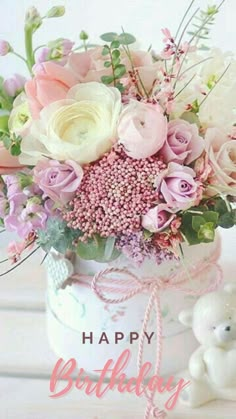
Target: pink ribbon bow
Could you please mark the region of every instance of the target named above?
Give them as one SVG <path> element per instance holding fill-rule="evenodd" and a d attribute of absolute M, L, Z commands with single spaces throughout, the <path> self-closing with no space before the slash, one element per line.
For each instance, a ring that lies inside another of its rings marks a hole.
<path fill-rule="evenodd" d="M 184 286 L 191 281 L 187 272 L 183 271 L 177 274 L 173 273 L 167 278 L 160 277 L 146 278 L 140 278 L 130 271 L 126 269 L 120 269 L 111 267 L 97 273 L 93 278 L 89 276 L 80 274 L 76 274 L 71 277 L 70 282 L 78 281 L 82 284 L 87 285 L 83 280 L 92 280 L 91 288 L 98 298 L 105 303 L 112 304 L 119 304 L 124 302 L 141 293 L 149 293 L 150 297 L 146 308 L 141 332 L 139 342 L 138 358 L 137 363 L 139 372 L 143 363 L 143 359 L 145 335 L 152 312 L 155 308 L 156 317 L 157 333 L 156 362 L 154 369 L 154 374 L 158 376 L 160 372 L 161 361 L 162 357 L 162 322 L 160 298 L 160 292 L 169 289 L 181 291 L 188 295 L 197 296 L 216 290 L 223 278 L 222 269 L 217 263 L 219 256 L 219 248 L 215 252 L 208 261 L 205 261 L 191 267 L 191 277 L 195 282 L 203 272 L 208 272 L 211 267 L 216 268 L 216 277 L 207 282 L 209 283 L 201 289 L 195 290 L 189 287 Z M 144 388 L 144 393 L 147 399 L 147 404 L 144 419 L 148 419 L 152 416 L 161 419 L 167 418 L 166 412 L 158 408 L 154 403 L 155 389 L 149 393 Z M 111 275 L 116 273 L 117 277 L 111 277 Z"/>

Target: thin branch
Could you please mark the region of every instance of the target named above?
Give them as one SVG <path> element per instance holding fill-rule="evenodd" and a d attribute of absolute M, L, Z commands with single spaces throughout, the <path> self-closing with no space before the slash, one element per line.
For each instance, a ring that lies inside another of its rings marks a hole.
<path fill-rule="evenodd" d="M 213 57 L 208 57 L 202 60 L 197 63 L 194 64 L 182 72 L 179 76 L 180 80 L 184 74 L 197 66 L 211 59 L 213 59 Z"/>
<path fill-rule="evenodd" d="M 207 99 L 211 93 L 214 89 L 224 76 L 228 70 L 231 64 L 230 62 L 224 71 L 221 75 L 217 80 L 214 85 L 208 93 L 200 103 L 199 106 L 200 109 L 200 107 Z"/>
<path fill-rule="evenodd" d="M 41 265 L 43 265 L 44 262 L 48 256 L 48 253 L 46 253 L 43 258 L 40 264 Z"/>
<path fill-rule="evenodd" d="M 192 0 L 189 6 L 184 14 L 178 27 L 177 31 L 175 35 L 175 39 L 176 39 L 182 26 L 185 19 L 188 14 L 188 13 L 192 7 L 192 6 L 195 1 L 196 0 Z"/>
<path fill-rule="evenodd" d="M 196 74 L 195 73 L 185 85 L 174 97 L 174 99 L 180 94 L 181 94 L 183 90 L 185 90 L 186 87 L 191 83 L 194 78 L 195 78 Z"/>
<path fill-rule="evenodd" d="M 28 259 L 38 250 L 39 250 L 40 246 L 39 246 L 35 249 L 28 255 L 23 259 L 16 265 L 15 265 L 10 269 L 6 271 L 5 272 L 0 274 L 0 277 L 4 276 L 13 271 L 22 264 Z"/>

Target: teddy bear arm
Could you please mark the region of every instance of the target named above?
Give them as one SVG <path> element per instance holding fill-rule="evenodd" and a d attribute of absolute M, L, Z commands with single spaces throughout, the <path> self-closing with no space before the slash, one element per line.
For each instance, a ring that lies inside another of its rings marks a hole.
<path fill-rule="evenodd" d="M 204 361 L 204 352 L 203 348 L 200 348 L 194 352 L 191 357 L 189 363 L 189 371 L 192 377 L 198 380 L 198 379 L 202 378 L 206 371 L 206 365 Z"/>

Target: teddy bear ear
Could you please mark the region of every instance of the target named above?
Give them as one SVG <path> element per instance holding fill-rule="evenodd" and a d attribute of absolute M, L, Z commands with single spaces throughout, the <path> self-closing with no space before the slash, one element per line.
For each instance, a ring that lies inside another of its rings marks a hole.
<path fill-rule="evenodd" d="M 236 294 L 236 284 L 235 282 L 231 282 L 227 284 L 224 287 L 224 291 L 230 294 Z"/>
<path fill-rule="evenodd" d="M 184 310 L 180 312 L 178 317 L 180 322 L 184 325 L 190 327 L 192 326 L 193 312 L 192 308 L 187 310 Z"/>

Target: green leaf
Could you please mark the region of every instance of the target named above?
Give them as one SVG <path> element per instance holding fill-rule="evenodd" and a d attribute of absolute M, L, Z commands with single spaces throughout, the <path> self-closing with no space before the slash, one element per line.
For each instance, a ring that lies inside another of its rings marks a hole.
<path fill-rule="evenodd" d="M 212 207 L 218 214 L 222 215 L 227 212 L 228 212 L 228 210 L 227 206 L 225 202 L 222 198 L 216 198 L 213 203 Z"/>
<path fill-rule="evenodd" d="M 120 43 L 119 40 L 114 40 L 113 42 L 112 40 L 111 47 L 112 49 L 119 48 L 120 47 Z"/>
<path fill-rule="evenodd" d="M 120 56 L 120 51 L 117 49 L 116 49 L 112 51 L 112 58 L 115 60 L 119 58 Z"/>
<path fill-rule="evenodd" d="M 204 219 L 208 222 L 212 222 L 214 225 L 215 226 L 217 225 L 219 216 L 217 212 L 213 211 L 206 211 L 204 214 Z"/>
<path fill-rule="evenodd" d="M 198 232 L 201 226 L 205 224 L 205 222 L 206 222 L 204 217 L 203 216 L 195 215 L 192 218 L 192 227 L 194 231 Z"/>
<path fill-rule="evenodd" d="M 201 241 L 206 243 L 214 241 L 215 235 L 215 227 L 214 223 L 210 222 L 208 222 L 201 226 L 198 232 L 198 237 Z"/>
<path fill-rule="evenodd" d="M 8 133 L 9 132 L 8 125 L 9 115 L 1 115 L 0 118 L 0 132 Z"/>
<path fill-rule="evenodd" d="M 200 121 L 197 115 L 195 114 L 197 113 L 192 112 L 188 111 L 190 112 L 184 112 L 181 116 L 180 118 L 192 124 L 196 124 L 199 128 L 200 126 Z"/>
<path fill-rule="evenodd" d="M 1 140 L 2 140 L 4 145 L 7 150 L 9 150 L 11 146 L 11 142 L 12 144 L 10 136 L 6 135 L 4 135 Z"/>
<path fill-rule="evenodd" d="M 119 64 L 114 70 L 114 75 L 116 79 L 117 77 L 117 79 L 122 77 L 122 76 L 126 74 L 126 69 L 125 65 L 121 64 Z"/>
<path fill-rule="evenodd" d="M 126 33 L 125 32 L 121 34 L 118 38 L 121 44 L 124 45 L 128 45 L 132 44 L 136 42 L 136 39 L 132 34 Z"/>
<path fill-rule="evenodd" d="M 21 148 L 20 143 L 15 143 L 17 144 L 12 144 L 10 148 L 10 152 L 12 156 L 19 156 L 21 153 Z"/>
<path fill-rule="evenodd" d="M 100 36 L 101 39 L 106 42 L 111 42 L 117 40 L 119 38 L 117 33 L 113 32 L 107 32 L 109 33 L 105 33 Z"/>
<path fill-rule="evenodd" d="M 110 50 L 108 46 L 106 44 L 103 48 L 102 53 L 103 56 L 108 55 L 110 52 Z"/>
<path fill-rule="evenodd" d="M 123 84 L 119 82 L 117 84 L 116 82 L 116 87 L 122 94 L 125 90 L 125 88 Z"/>
<path fill-rule="evenodd" d="M 104 63 L 104 67 L 108 68 L 112 65 L 111 61 L 105 61 Z"/>
<path fill-rule="evenodd" d="M 102 263 L 108 262 L 117 258 L 121 254 L 114 246 L 115 242 L 114 238 L 105 239 L 100 237 L 97 234 L 93 239 L 89 239 L 87 243 L 81 242 L 78 243 L 77 250 L 78 255 L 83 259 L 88 260 L 94 260 L 98 262 L 104 262 Z"/>
<path fill-rule="evenodd" d="M 102 83 L 107 84 L 105 85 L 110 84 L 114 81 L 114 77 L 113 75 L 105 76 L 105 75 L 101 77 L 101 79 Z"/>

